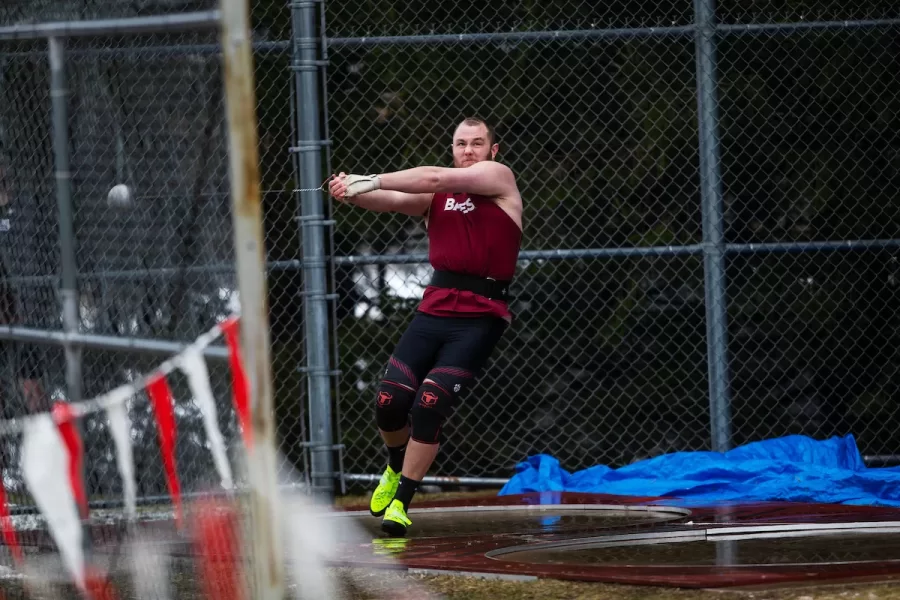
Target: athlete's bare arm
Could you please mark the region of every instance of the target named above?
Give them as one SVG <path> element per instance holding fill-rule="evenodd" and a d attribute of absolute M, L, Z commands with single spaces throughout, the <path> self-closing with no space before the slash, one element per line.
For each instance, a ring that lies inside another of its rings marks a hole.
<path fill-rule="evenodd" d="M 508 166 L 492 161 L 483 161 L 464 168 L 420 167 L 379 175 L 381 189 L 415 193 L 465 192 L 490 197 L 502 197 L 518 195 L 515 178 Z"/>
<path fill-rule="evenodd" d="M 340 201 L 356 205 L 362 208 L 376 212 L 395 212 L 416 217 L 423 216 L 431 204 L 433 194 L 425 193 L 407 193 L 399 191 L 380 189 L 357 195 L 350 198 L 345 197 L 346 190 L 345 173 L 341 173 L 332 179 L 329 185 L 329 191 L 332 196 Z"/>
<path fill-rule="evenodd" d="M 513 172 L 505 165 L 491 161 L 482 161 L 465 168 L 420 167 L 379 175 L 380 189 L 416 194 L 424 193 L 428 194 L 441 193 L 465 192 L 492 198 L 522 228 L 522 201 Z"/>

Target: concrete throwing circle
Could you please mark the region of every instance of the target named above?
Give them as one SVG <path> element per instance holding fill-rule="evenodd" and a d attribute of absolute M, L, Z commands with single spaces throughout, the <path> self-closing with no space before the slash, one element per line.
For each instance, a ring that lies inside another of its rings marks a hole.
<path fill-rule="evenodd" d="M 710 566 L 738 568 L 783 565 L 828 565 L 900 562 L 900 521 L 878 522 L 718 527 L 692 530 L 601 536 L 577 540 L 525 545 L 498 549 L 485 553 L 488 558 L 509 562 L 576 567 L 599 566 L 627 566 L 679 567 Z"/>
<path fill-rule="evenodd" d="M 683 518 L 690 514 L 689 510 L 673 507 L 609 505 L 523 505 L 447 507 L 411 509 L 408 515 L 413 522 L 408 534 L 410 538 L 441 538 L 476 535 L 518 535 L 522 536 L 556 534 L 572 535 L 594 533 L 600 530 L 645 525 L 660 524 Z M 345 513 L 341 516 L 355 517 L 355 521 L 367 532 L 376 537 L 382 536 L 380 529 L 381 519 L 372 517 L 368 512 L 355 511 Z"/>
<path fill-rule="evenodd" d="M 381 520 L 359 510 L 335 521 L 336 529 L 357 530 L 359 536 L 344 538 L 333 557 L 336 563 L 352 566 L 464 573 L 502 577 L 542 577 L 623 584 L 705 588 L 774 586 L 843 581 L 900 579 L 900 527 L 900 508 L 776 502 L 684 506 L 671 499 L 557 492 L 538 492 L 521 495 L 419 506 L 410 512 L 413 523 L 406 538 L 386 538 L 377 530 Z"/>

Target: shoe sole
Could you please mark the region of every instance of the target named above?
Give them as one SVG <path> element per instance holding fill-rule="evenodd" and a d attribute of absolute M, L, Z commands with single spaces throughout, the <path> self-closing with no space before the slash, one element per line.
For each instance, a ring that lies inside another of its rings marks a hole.
<path fill-rule="evenodd" d="M 388 534 L 393 537 L 405 537 L 407 527 L 399 523 L 392 521 L 383 521 L 381 525 L 382 531 Z"/>

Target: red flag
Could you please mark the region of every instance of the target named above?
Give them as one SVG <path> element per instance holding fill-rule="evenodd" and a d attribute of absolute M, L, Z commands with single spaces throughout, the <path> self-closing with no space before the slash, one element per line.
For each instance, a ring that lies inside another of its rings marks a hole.
<path fill-rule="evenodd" d="M 241 426 L 243 438 L 247 449 L 251 449 L 253 439 L 250 418 L 250 410 L 248 398 L 249 392 L 249 387 L 241 355 L 237 326 L 238 320 L 235 316 L 223 322 L 222 328 L 229 351 L 229 359 L 233 383 L 233 401 Z"/>
<path fill-rule="evenodd" d="M 193 539 L 198 575 L 206 598 L 215 598 L 219 600 L 244 600 L 245 596 L 243 591 L 244 575 L 242 568 L 238 516 L 233 506 L 226 502 L 211 499 L 199 502 L 196 519 L 192 519 L 193 523 Z"/>
<path fill-rule="evenodd" d="M 102 573 L 89 568 L 86 579 L 84 595 L 91 600 L 118 600 L 115 588 L 110 580 Z"/>
<path fill-rule="evenodd" d="M 14 559 L 20 567 L 23 562 L 23 556 L 21 548 L 18 543 L 14 526 L 10 514 L 5 492 L 4 486 L 0 483 L 0 529 L 5 543 L 10 549 Z"/>
<path fill-rule="evenodd" d="M 74 496 L 82 518 L 88 518 L 88 505 L 83 476 L 83 443 L 75 423 L 75 417 L 70 404 L 58 400 L 54 405 L 52 411 L 52 417 L 63 440 L 69 457 L 69 477 Z"/>
<path fill-rule="evenodd" d="M 160 446 L 168 487 L 174 503 L 176 523 L 181 526 L 182 513 L 180 484 L 177 476 L 175 456 L 175 446 L 176 428 L 172 395 L 165 377 L 157 374 L 149 383 L 147 388 L 153 407 L 159 432 Z"/>

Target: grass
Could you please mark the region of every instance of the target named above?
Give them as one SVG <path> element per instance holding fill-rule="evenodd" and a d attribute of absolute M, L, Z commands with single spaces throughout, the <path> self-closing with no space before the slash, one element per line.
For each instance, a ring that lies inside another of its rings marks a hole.
<path fill-rule="evenodd" d="M 398 588 L 406 591 L 413 597 L 424 589 L 447 600 L 689 600 L 697 599 L 728 600 L 900 600 L 900 584 L 887 583 L 805 587 L 774 590 L 689 590 L 655 587 L 631 586 L 575 582 L 545 579 L 523 582 L 488 580 L 464 576 L 404 575 L 393 573 L 356 572 L 344 569 L 337 572 L 343 586 L 341 600 L 374 600 L 397 597 Z"/>
<path fill-rule="evenodd" d="M 769 590 L 686 590 L 656 587 L 630 586 L 562 581 L 546 579 L 524 582 L 489 580 L 466 576 L 432 575 L 409 575 L 392 572 L 380 572 L 355 569 L 332 569 L 332 573 L 338 585 L 339 595 L 337 600 L 698 600 L 900 600 L 900 584 L 880 583 L 863 583 L 850 585 L 822 586 Z M 19 582 L 3 581 L 0 587 L 7 600 L 48 600 L 52 598 L 79 598 L 72 587 L 26 593 Z M 181 600 L 208 600 L 201 595 L 189 574 L 176 571 L 172 579 L 172 597 Z M 128 591 L 127 585 L 116 585 L 119 592 L 118 600 L 153 600 L 149 598 L 139 598 Z"/>
<path fill-rule="evenodd" d="M 696 590 L 576 582 L 546 579 L 520 582 L 485 579 L 473 576 L 409 574 L 398 572 L 340 568 L 329 570 L 339 590 L 338 600 L 654 600 L 900 600 L 900 583 L 864 583 L 837 585 L 822 585 L 775 589 L 737 590 L 726 589 Z M 43 600 L 80 597 L 71 586 L 56 586 L 26 593 L 20 581 L 0 581 L 0 588 L 6 600 Z M 192 570 L 192 565 L 186 561 L 174 561 L 170 581 L 172 597 L 181 600 L 209 600 L 200 594 Z M 127 581 L 116 581 L 119 600 L 152 600 L 135 596 Z"/>

